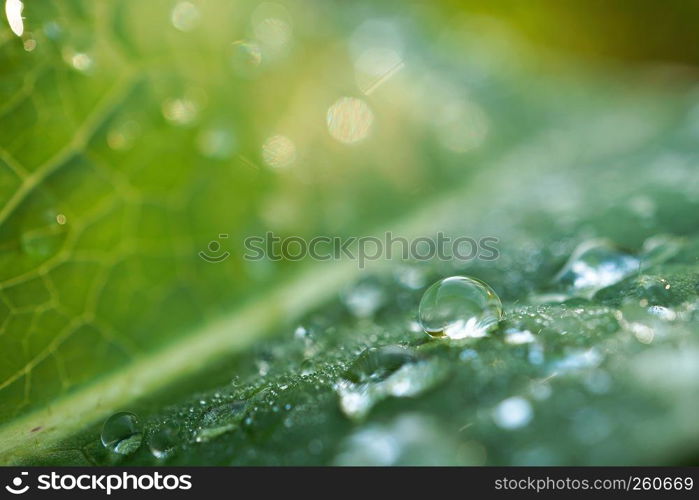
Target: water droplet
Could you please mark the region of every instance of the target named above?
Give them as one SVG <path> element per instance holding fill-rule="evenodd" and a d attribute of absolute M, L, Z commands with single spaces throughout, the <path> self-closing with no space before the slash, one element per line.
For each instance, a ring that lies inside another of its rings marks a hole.
<path fill-rule="evenodd" d="M 638 271 L 640 263 L 639 259 L 624 252 L 607 240 L 591 240 L 581 244 L 576 248 L 568 261 L 554 280 L 567 288 L 569 292 L 587 296 L 604 287 L 612 285 Z"/>
<path fill-rule="evenodd" d="M 233 68 L 240 76 L 249 77 L 253 76 L 262 62 L 262 52 L 260 46 L 254 42 L 245 40 L 241 40 L 233 43 L 231 47 L 231 64 Z"/>
<path fill-rule="evenodd" d="M 271 167 L 276 168 L 284 168 L 293 164 L 296 158 L 296 147 L 292 140 L 282 135 L 275 135 L 268 138 L 264 143 L 262 147 L 262 157 L 264 162 Z"/>
<path fill-rule="evenodd" d="M 340 407 L 347 416 L 354 419 L 363 419 L 374 405 L 389 397 L 408 397 L 415 396 L 434 386 L 446 378 L 447 366 L 435 359 L 431 360 L 423 359 L 411 348 L 395 345 L 365 349 L 334 386 L 340 400 Z"/>
<path fill-rule="evenodd" d="M 162 106 L 162 113 L 166 120 L 176 125 L 185 126 L 193 123 L 197 116 L 198 112 L 198 107 L 192 100 L 185 98 L 167 99 Z"/>
<path fill-rule="evenodd" d="M 328 130 L 331 136 L 342 143 L 349 144 L 355 143 L 367 137 L 370 131 L 374 118 L 371 108 L 361 99 L 350 97 L 342 97 L 333 104 L 328 110 L 326 118 Z"/>
<path fill-rule="evenodd" d="M 200 13 L 196 6 L 189 2 L 184 1 L 176 4 L 171 12 L 171 24 L 177 29 L 184 32 L 190 31 L 196 27 L 200 18 Z"/>
<path fill-rule="evenodd" d="M 117 454 L 126 455 L 134 453 L 140 446 L 142 442 L 142 427 L 136 415 L 128 412 L 119 412 L 109 417 L 104 423 L 101 434 L 101 441 L 104 446 Z"/>
<path fill-rule="evenodd" d="M 498 404 L 494 411 L 493 417 L 496 424 L 500 427 L 510 430 L 517 429 L 526 426 L 531 420 L 533 416 L 533 411 L 530 403 L 526 399 L 516 396 L 504 400 Z"/>
<path fill-rule="evenodd" d="M 5 7 L 5 11 L 8 22 L 13 33 L 18 36 L 23 36 L 24 28 L 22 13 L 24 6 L 20 0 L 6 0 Z"/>
<path fill-rule="evenodd" d="M 314 373 L 313 363 L 311 359 L 307 359 L 302 362 L 300 367 L 301 373 L 301 375 L 305 377 L 310 375 Z"/>
<path fill-rule="evenodd" d="M 65 215 L 61 213 L 58 213 L 56 217 L 56 222 L 60 225 L 65 225 L 67 221 L 67 219 Z"/>
<path fill-rule="evenodd" d="M 200 421 L 200 427 L 195 436 L 196 442 L 206 442 L 220 435 L 233 430 L 239 426 L 245 415 L 247 408 L 247 403 L 241 400 L 237 400 L 220 405 L 211 408 L 205 412 Z"/>
<path fill-rule="evenodd" d="M 178 444 L 180 439 L 179 435 L 180 431 L 179 427 L 173 424 L 165 424 L 152 433 L 149 438 L 149 447 L 153 456 L 159 459 L 167 457 L 174 449 Z"/>
<path fill-rule="evenodd" d="M 488 285 L 481 281 L 474 278 L 454 276 L 439 281 L 430 286 L 424 294 L 419 304 L 419 320 L 424 331 L 433 337 L 448 337 L 454 339 L 459 339 L 469 337 L 482 337 L 495 327 L 502 317 L 502 305 L 500 299 Z"/>
<path fill-rule="evenodd" d="M 205 130 L 200 133 L 197 139 L 198 144 L 198 148 L 202 155 L 215 159 L 226 159 L 231 156 L 235 148 L 235 139 L 231 131 L 225 128 L 211 128 Z"/>

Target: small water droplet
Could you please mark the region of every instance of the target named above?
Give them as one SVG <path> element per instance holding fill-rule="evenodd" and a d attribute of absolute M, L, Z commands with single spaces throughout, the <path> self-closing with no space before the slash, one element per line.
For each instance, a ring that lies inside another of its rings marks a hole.
<path fill-rule="evenodd" d="M 502 317 L 502 305 L 500 299 L 488 285 L 481 281 L 474 278 L 459 276 L 454 276 L 439 281 L 428 288 L 421 299 L 419 307 L 419 320 L 422 327 L 427 334 L 433 337 L 446 337 L 454 339 L 459 339 L 469 337 L 483 337 L 496 326 Z"/>
<path fill-rule="evenodd" d="M 142 442 L 142 427 L 136 415 L 128 412 L 119 412 L 109 417 L 104 423 L 101 434 L 101 441 L 104 446 L 117 454 L 126 455 L 134 453 L 140 446 Z"/>
<path fill-rule="evenodd" d="M 310 375 L 314 373 L 313 363 L 311 359 L 307 359 L 302 362 L 300 367 L 301 375 L 305 377 Z"/>
<path fill-rule="evenodd" d="M 149 438 L 149 447 L 153 456 L 159 459 L 166 458 L 174 449 L 178 444 L 180 439 L 179 435 L 180 431 L 179 427 L 173 424 L 165 424 L 152 433 Z"/>
<path fill-rule="evenodd" d="M 574 251 L 566 264 L 554 280 L 567 288 L 569 292 L 575 293 L 587 296 L 604 287 L 612 285 L 638 271 L 640 263 L 639 259 L 623 251 L 607 240 L 598 239 L 585 242 L 579 245 Z"/>
<path fill-rule="evenodd" d="M 516 396 L 504 400 L 498 404 L 494 411 L 493 417 L 496 424 L 500 427 L 510 430 L 517 429 L 526 426 L 531 420 L 533 416 L 533 411 L 530 403 L 526 399 Z"/>
<path fill-rule="evenodd" d="M 241 400 L 237 400 L 212 407 L 203 414 L 200 423 L 200 427 L 195 436 L 196 442 L 206 442 L 220 435 L 233 430 L 239 426 L 245 415 L 247 408 L 247 403 Z"/>
<path fill-rule="evenodd" d="M 340 400 L 340 407 L 347 416 L 354 419 L 361 419 L 366 416 L 373 406 L 388 397 L 408 397 L 415 396 L 434 386 L 446 378 L 447 368 L 437 360 L 422 359 L 413 349 L 395 345 L 365 349 L 334 386 Z"/>

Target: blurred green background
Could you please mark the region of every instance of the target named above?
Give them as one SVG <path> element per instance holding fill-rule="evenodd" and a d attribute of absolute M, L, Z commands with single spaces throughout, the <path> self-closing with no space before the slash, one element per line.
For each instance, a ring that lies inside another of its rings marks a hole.
<path fill-rule="evenodd" d="M 587 237 L 608 237 L 634 252 L 650 237 L 662 233 L 690 238 L 696 235 L 696 68 L 699 46 L 694 22 L 699 6 L 693 2 L 614 1 L 464 2 L 211 1 L 27 1 L 18 22 L 17 2 L 9 0 L 0 35 L 0 421 L 0 453 L 8 463 L 42 453 L 106 415 L 190 376 L 189 391 L 209 389 L 232 369 L 194 376 L 246 348 L 261 335 L 296 328 L 297 318 L 320 305 L 343 301 L 343 290 L 360 274 L 354 264 L 243 260 L 243 238 L 272 231 L 280 236 L 360 236 L 386 229 L 427 236 L 441 230 L 476 236 L 495 235 L 503 241 L 503 258 L 491 267 L 476 263 L 476 269 L 512 307 L 545 288 L 574 246 Z M 689 249 L 676 274 L 682 281 L 682 304 L 695 304 L 694 255 Z M 167 392 L 144 411 L 153 415 L 178 398 Z M 455 270 L 434 262 L 425 273 L 434 279 Z M 201 259 L 199 252 L 232 255 L 217 265 Z M 690 306 L 680 327 L 685 334 L 697 325 Z M 183 456 L 181 462 L 225 461 L 223 451 L 214 458 Z M 339 331 L 354 324 L 344 315 L 336 320 Z M 349 431 L 340 425 L 330 432 L 338 440 Z M 280 462 L 304 461 L 279 451 Z M 616 458 L 622 462 L 643 456 L 640 451 Z M 697 448 L 670 454 L 677 461 Z M 666 441 L 688 438 L 680 431 Z M 396 305 L 395 317 L 409 314 Z"/>

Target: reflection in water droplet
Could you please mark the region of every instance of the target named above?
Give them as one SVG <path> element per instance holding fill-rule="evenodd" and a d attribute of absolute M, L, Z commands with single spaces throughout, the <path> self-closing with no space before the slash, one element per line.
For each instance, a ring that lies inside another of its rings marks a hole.
<path fill-rule="evenodd" d="M 23 36 L 24 28 L 22 13 L 24 6 L 20 0 L 6 0 L 5 7 L 5 11 L 8 22 L 13 33 L 18 36 Z"/>
<path fill-rule="evenodd" d="M 135 414 L 124 412 L 119 412 L 108 418 L 104 423 L 101 434 L 101 441 L 104 446 L 117 454 L 126 455 L 134 453 L 141 445 L 143 436 L 141 424 Z"/>
<path fill-rule="evenodd" d="M 414 350 L 398 345 L 367 349 L 363 352 L 334 386 L 339 397 L 341 410 L 350 418 L 361 419 L 366 416 L 373 406 L 388 397 L 408 397 L 415 396 L 434 386 L 445 379 L 448 371 L 446 366 L 437 360 L 428 360 L 420 358 Z"/>
<path fill-rule="evenodd" d="M 624 252 L 607 240 L 590 240 L 579 245 L 575 250 L 568 261 L 555 279 L 559 283 L 567 288 L 569 292 L 585 295 L 590 295 L 599 289 L 618 282 L 639 270 L 640 261 L 635 257 Z"/>
<path fill-rule="evenodd" d="M 200 426 L 195 435 L 196 442 L 205 442 L 227 432 L 234 430 L 239 426 L 244 416 L 247 409 L 247 405 L 245 401 L 237 400 L 217 406 L 211 408 L 205 412 L 200 421 Z"/>
<path fill-rule="evenodd" d="M 171 12 L 171 24 L 177 29 L 184 32 L 188 32 L 195 28 L 199 21 L 200 17 L 200 13 L 196 6 L 189 2 L 185 1 L 176 4 Z"/>
<path fill-rule="evenodd" d="M 253 75 L 262 62 L 262 52 L 260 46 L 256 43 L 251 41 L 241 40 L 233 43 L 231 47 L 231 63 L 233 68 L 240 76 L 249 77 Z"/>
<path fill-rule="evenodd" d="M 173 424 L 165 424 L 152 433 L 149 438 L 149 447 L 153 456 L 159 459 L 166 458 L 174 449 L 179 443 L 180 438 L 179 434 L 180 430 L 178 426 Z"/>
<path fill-rule="evenodd" d="M 288 138 L 282 135 L 275 135 L 268 138 L 262 146 L 262 157 L 264 162 L 268 165 L 274 168 L 284 168 L 293 164 L 296 158 L 296 149 L 294 143 Z"/>
<path fill-rule="evenodd" d="M 532 420 L 533 412 L 531 405 L 527 400 L 521 397 L 516 396 L 504 400 L 498 404 L 494 411 L 493 417 L 496 424 L 502 428 L 511 430 L 520 428 L 526 426 Z"/>
<path fill-rule="evenodd" d="M 66 216 L 64 214 L 60 213 L 56 215 L 56 221 L 59 225 L 63 225 L 66 224 L 67 220 Z"/>
<path fill-rule="evenodd" d="M 186 98 L 167 99 L 162 106 L 162 113 L 166 120 L 176 125 L 184 126 L 193 123 L 197 116 L 198 108 L 194 102 Z"/>
<path fill-rule="evenodd" d="M 202 155 L 215 159 L 226 159 L 231 156 L 235 148 L 235 139 L 232 132 L 225 128 L 210 128 L 201 132 L 197 138 L 198 148 Z"/>
<path fill-rule="evenodd" d="M 495 327 L 502 317 L 502 305 L 500 299 L 488 285 L 477 279 L 459 276 L 454 276 L 437 282 L 428 288 L 421 299 L 419 307 L 419 321 L 425 332 L 434 337 L 448 337 L 454 339 L 459 339 L 469 337 L 482 337 Z"/>
<path fill-rule="evenodd" d="M 328 110 L 326 118 L 328 130 L 331 136 L 342 143 L 349 144 L 355 143 L 367 137 L 370 131 L 374 118 L 373 113 L 368 105 L 361 99 L 350 97 L 342 97 L 331 106 Z"/>

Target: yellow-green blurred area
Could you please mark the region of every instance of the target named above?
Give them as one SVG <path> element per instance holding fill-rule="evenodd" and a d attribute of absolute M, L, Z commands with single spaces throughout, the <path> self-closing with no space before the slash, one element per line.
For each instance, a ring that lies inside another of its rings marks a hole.
<path fill-rule="evenodd" d="M 6 0 L 0 31 L 0 427 L 0 453 L 20 445 L 25 417 L 36 428 L 56 430 L 42 418 L 79 408 L 65 434 L 180 377 L 179 368 L 192 374 L 256 337 L 291 319 L 288 295 L 296 296 L 295 315 L 341 294 L 328 272 L 337 263 L 244 260 L 243 239 L 270 231 L 280 236 L 356 236 L 400 228 L 427 236 L 438 230 L 498 236 L 513 253 L 481 271 L 508 305 L 526 302 L 527 293 L 545 288 L 568 253 L 582 237 L 606 237 L 635 251 L 654 234 L 696 235 L 695 160 L 699 121 L 694 90 L 699 51 L 696 2 L 612 1 L 397 2 L 169 0 Z M 211 333 L 211 326 L 243 309 L 252 318 Z M 439 220 L 430 215 L 442 200 L 450 200 L 448 215 Z M 291 293 L 272 293 L 300 276 L 302 284 Z M 200 252 L 231 256 L 216 264 L 201 259 Z"/>

